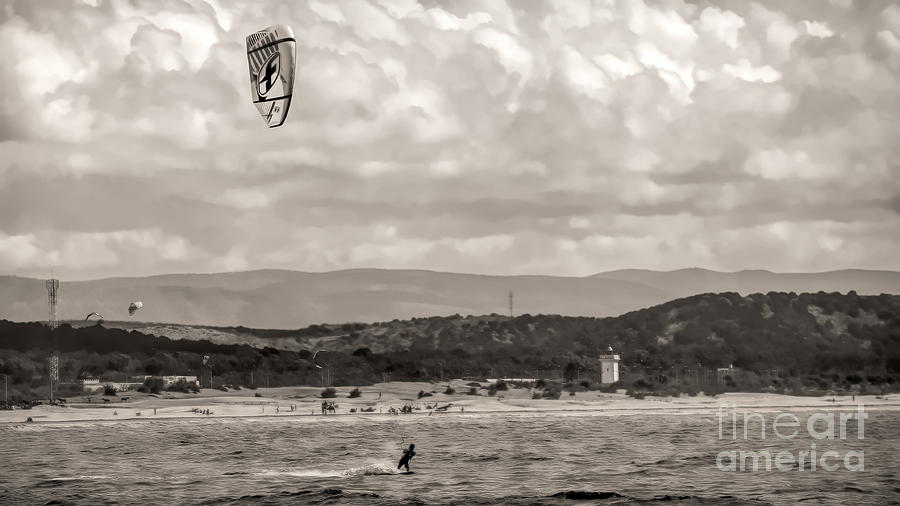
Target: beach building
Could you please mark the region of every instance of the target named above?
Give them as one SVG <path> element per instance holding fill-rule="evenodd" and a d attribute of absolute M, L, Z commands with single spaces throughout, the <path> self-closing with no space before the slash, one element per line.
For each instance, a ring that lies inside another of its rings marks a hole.
<path fill-rule="evenodd" d="M 99 378 L 86 377 L 79 380 L 83 392 L 91 393 L 102 390 L 103 386 L 100 382 Z"/>
<path fill-rule="evenodd" d="M 720 384 L 725 384 L 727 376 L 734 379 L 734 374 L 735 370 L 733 364 L 729 364 L 731 365 L 727 368 L 717 368 L 717 384 L 722 385 Z"/>
<path fill-rule="evenodd" d="M 165 387 L 168 387 L 180 381 L 183 381 L 189 384 L 195 384 L 200 387 L 198 376 L 171 375 L 163 376 L 158 376 L 147 375 L 143 376 L 137 376 L 133 377 L 133 380 L 140 381 L 141 384 L 149 378 L 159 378 L 163 380 Z"/>
<path fill-rule="evenodd" d="M 607 352 L 599 356 L 599 360 L 601 365 L 601 372 L 600 383 L 603 385 L 608 385 L 619 381 L 619 368 L 620 356 L 614 352 L 611 346 L 609 346 Z"/>
<path fill-rule="evenodd" d="M 143 383 L 133 382 L 104 382 L 104 384 L 112 387 L 118 392 L 122 392 L 131 391 L 135 390 L 143 385 Z"/>

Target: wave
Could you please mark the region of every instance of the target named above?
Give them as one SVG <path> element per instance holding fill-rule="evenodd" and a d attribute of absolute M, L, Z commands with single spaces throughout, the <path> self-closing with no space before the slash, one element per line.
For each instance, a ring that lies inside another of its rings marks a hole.
<path fill-rule="evenodd" d="M 307 504 L 373 504 L 373 501 L 380 498 L 378 494 L 361 492 L 346 492 L 340 489 L 328 488 L 317 490 L 303 490 L 292 492 L 283 492 L 276 494 L 264 494 L 246 495 L 238 497 L 219 498 L 208 501 L 204 504 L 238 504 L 242 505 L 251 504 L 294 504 L 298 503 Z"/>
<path fill-rule="evenodd" d="M 565 491 L 553 494 L 547 497 L 554 498 L 559 498 L 573 500 L 592 500 L 618 498 L 627 498 L 615 492 L 582 491 Z"/>
<path fill-rule="evenodd" d="M 341 470 L 305 469 L 269 470 L 255 474 L 258 476 L 284 476 L 318 478 L 332 478 L 398 474 L 400 472 L 390 464 L 382 463 L 376 463 L 364 466 Z"/>
<path fill-rule="evenodd" d="M 374 493 L 345 491 L 338 488 L 326 488 L 314 490 L 286 491 L 278 493 L 212 499 L 205 504 L 294 504 L 300 502 L 304 504 L 359 504 L 388 506 L 416 504 L 439 504 L 458 505 L 465 504 L 494 505 L 553 506 L 575 504 L 583 504 L 582 501 L 588 501 L 592 504 L 714 504 L 732 505 L 749 504 L 760 505 L 766 502 L 742 500 L 733 496 L 707 497 L 688 495 L 664 495 L 641 499 L 609 491 L 572 490 L 559 492 L 545 496 L 464 497 L 457 497 L 443 501 L 430 500 L 425 502 L 415 497 L 385 497 Z"/>
<path fill-rule="evenodd" d="M 86 482 L 113 479 L 109 476 L 105 475 L 77 475 L 79 476 L 57 477 L 46 479 L 36 483 L 33 487 L 38 488 L 50 488 L 60 486 L 67 483 L 78 482 Z"/>

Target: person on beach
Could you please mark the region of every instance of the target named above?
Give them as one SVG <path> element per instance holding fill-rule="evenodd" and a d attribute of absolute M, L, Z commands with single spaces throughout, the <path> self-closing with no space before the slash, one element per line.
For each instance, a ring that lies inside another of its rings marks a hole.
<path fill-rule="evenodd" d="M 414 447 L 415 449 L 415 444 L 410 444 L 408 449 L 404 450 L 403 455 L 400 460 L 397 469 L 404 467 L 406 468 L 406 472 L 410 472 L 409 463 L 411 459 L 415 454 Z"/>

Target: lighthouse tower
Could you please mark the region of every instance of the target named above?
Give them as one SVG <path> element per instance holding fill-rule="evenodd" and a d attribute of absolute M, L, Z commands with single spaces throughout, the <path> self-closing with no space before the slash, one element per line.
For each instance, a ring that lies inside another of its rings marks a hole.
<path fill-rule="evenodd" d="M 619 381 L 619 368 L 620 356 L 614 352 L 611 346 L 609 346 L 605 354 L 600 355 L 599 359 L 601 366 L 601 372 L 600 383 L 603 385 L 608 385 Z"/>

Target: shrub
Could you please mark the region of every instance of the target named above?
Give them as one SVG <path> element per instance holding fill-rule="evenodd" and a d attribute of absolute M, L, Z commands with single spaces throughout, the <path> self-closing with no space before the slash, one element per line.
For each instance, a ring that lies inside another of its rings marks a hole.
<path fill-rule="evenodd" d="M 589 391 L 592 387 L 592 383 L 590 381 L 586 380 L 582 380 L 579 384 L 584 388 Z"/>
<path fill-rule="evenodd" d="M 354 388 L 349 394 L 348 398 L 356 398 L 361 397 L 361 392 L 358 388 Z"/>
<path fill-rule="evenodd" d="M 320 395 L 321 398 L 335 398 L 337 393 L 335 389 L 331 387 L 330 387 L 323 389 Z"/>
<path fill-rule="evenodd" d="M 638 388 L 645 389 L 652 389 L 653 385 L 644 378 L 641 378 L 636 381 L 635 380 L 634 386 Z"/>
<path fill-rule="evenodd" d="M 636 399 L 643 399 L 647 396 L 646 392 L 638 391 L 629 388 L 625 394 Z"/>
<path fill-rule="evenodd" d="M 116 396 L 117 394 L 117 389 L 112 385 L 106 384 L 108 385 L 104 385 L 104 396 Z"/>
<path fill-rule="evenodd" d="M 183 379 L 179 379 L 179 380 L 166 388 L 166 390 L 171 391 L 175 391 L 185 393 L 199 393 L 199 386 L 194 382 L 188 382 Z"/>
<path fill-rule="evenodd" d="M 546 381 L 542 379 L 538 379 L 535 383 L 535 388 L 541 389 L 542 388 L 546 387 Z"/>
<path fill-rule="evenodd" d="M 476 382 L 470 382 L 465 385 L 472 387 L 479 387 L 481 386 L 480 383 Z"/>
<path fill-rule="evenodd" d="M 145 379 L 144 386 L 151 394 L 159 394 L 163 390 L 165 385 L 162 378 L 154 377 Z"/>
<path fill-rule="evenodd" d="M 448 395 L 452 395 L 455 394 L 455 390 L 451 387 L 453 386 L 448 385 L 444 392 L 444 394 Z"/>
<path fill-rule="evenodd" d="M 264 396 L 260 393 L 256 392 L 254 395 L 254 397 L 262 397 Z"/>
<path fill-rule="evenodd" d="M 501 381 L 496 382 L 494 385 L 496 390 L 500 391 L 504 391 L 508 390 L 508 386 L 506 382 L 501 380 Z"/>
<path fill-rule="evenodd" d="M 418 394 L 418 398 L 428 397 L 432 396 L 432 394 L 423 390 L 419 390 L 421 391 Z"/>
<path fill-rule="evenodd" d="M 554 385 L 550 385 L 545 388 L 540 396 L 544 399 L 559 399 L 561 395 L 561 390 L 558 386 Z"/>
<path fill-rule="evenodd" d="M 467 393 L 467 395 L 479 395 L 478 390 L 478 388 L 473 386 L 474 387 L 470 387 Z"/>
<path fill-rule="evenodd" d="M 614 393 L 620 388 L 622 388 L 621 380 L 608 385 L 601 385 L 598 390 L 605 393 Z M 640 381 L 642 380 L 637 380 Z"/>

